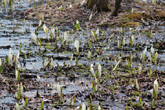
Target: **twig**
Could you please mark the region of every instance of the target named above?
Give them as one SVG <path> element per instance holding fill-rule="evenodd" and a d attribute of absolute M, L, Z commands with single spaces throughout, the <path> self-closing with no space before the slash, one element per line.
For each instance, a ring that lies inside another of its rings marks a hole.
<path fill-rule="evenodd" d="M 113 70 L 111 71 L 113 72 L 119 64 L 121 60 L 121 58 L 117 63 Z"/>
<path fill-rule="evenodd" d="M 63 105 L 64 105 L 69 101 L 75 96 L 79 93 L 75 93 L 72 97 L 67 100 Z"/>

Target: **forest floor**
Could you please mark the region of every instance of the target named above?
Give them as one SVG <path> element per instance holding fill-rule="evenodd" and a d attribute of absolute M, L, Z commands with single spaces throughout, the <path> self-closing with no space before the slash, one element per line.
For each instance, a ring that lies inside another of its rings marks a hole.
<path fill-rule="evenodd" d="M 153 4 L 149 3 L 139 2 L 136 1 L 131 3 L 127 2 L 126 1 L 122 3 L 121 9 L 119 11 L 119 15 L 115 17 L 111 16 L 111 12 L 99 12 L 91 10 L 89 10 L 85 4 L 80 2 L 76 2 L 73 0 L 66 0 L 63 2 L 56 1 L 50 2 L 48 2 L 40 6 L 36 6 L 36 7 L 25 10 L 22 12 L 22 18 L 39 20 L 40 19 L 44 19 L 44 23 L 45 23 L 52 26 L 64 26 L 62 25 L 72 26 L 76 21 L 77 20 L 81 22 L 83 27 L 84 26 L 90 28 L 92 28 L 98 26 L 109 27 L 107 26 L 128 27 L 135 27 L 141 24 L 144 25 L 150 25 L 149 22 L 151 22 L 165 19 L 165 6 L 161 4 Z M 110 2 L 113 4 L 110 4 L 112 11 L 114 6 L 114 2 Z"/>

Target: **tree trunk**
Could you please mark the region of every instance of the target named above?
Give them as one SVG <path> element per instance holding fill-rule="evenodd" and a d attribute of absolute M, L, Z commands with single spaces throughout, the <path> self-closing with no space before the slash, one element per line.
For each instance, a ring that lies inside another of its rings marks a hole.
<path fill-rule="evenodd" d="M 120 9 L 122 0 L 115 0 L 115 5 L 113 11 L 112 10 L 111 16 L 117 16 L 118 14 L 118 10 Z"/>
<path fill-rule="evenodd" d="M 111 10 L 109 5 L 110 1 L 108 0 L 87 0 L 87 4 L 88 8 L 93 9 L 95 5 L 97 9 L 99 11 L 110 11 Z M 118 11 L 121 6 L 121 4 L 122 0 L 115 0 L 115 5 L 113 10 L 111 16 L 117 16 L 118 15 Z"/>
<path fill-rule="evenodd" d="M 88 0 L 87 3 L 88 8 L 93 9 L 96 4 L 96 7 L 98 11 L 110 11 L 109 0 Z"/>

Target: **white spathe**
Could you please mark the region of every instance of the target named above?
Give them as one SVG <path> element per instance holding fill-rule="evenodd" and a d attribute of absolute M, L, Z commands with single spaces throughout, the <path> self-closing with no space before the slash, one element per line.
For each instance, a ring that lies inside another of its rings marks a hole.
<path fill-rule="evenodd" d="M 142 53 L 142 59 L 145 58 L 147 52 L 147 48 L 146 46 Z"/>
<path fill-rule="evenodd" d="M 63 36 L 64 40 L 63 39 L 64 43 L 68 38 L 67 32 L 64 32 Z"/>
<path fill-rule="evenodd" d="M 70 59 L 71 62 L 73 59 L 73 54 L 72 52 Z"/>
<path fill-rule="evenodd" d="M 92 72 L 93 77 L 96 77 L 94 72 L 93 65 L 94 64 L 91 64 L 90 68 L 91 74 Z"/>
<path fill-rule="evenodd" d="M 101 74 L 102 68 L 100 64 L 98 64 L 98 67 L 99 77 L 101 77 L 102 72 Z"/>
<path fill-rule="evenodd" d="M 154 82 L 154 88 L 156 92 L 157 94 L 158 92 L 158 85 L 157 78 Z"/>
<path fill-rule="evenodd" d="M 131 36 L 132 42 L 134 42 L 134 35 Z"/>
<path fill-rule="evenodd" d="M 61 90 L 61 86 L 59 85 L 59 81 L 57 84 L 57 92 L 59 96 L 60 98 L 62 94 Z"/>
<path fill-rule="evenodd" d="M 79 41 L 76 39 L 74 43 L 75 46 L 78 53 L 79 53 Z"/>
<path fill-rule="evenodd" d="M 151 53 L 154 54 L 155 50 L 152 45 L 151 49 Z"/>
<path fill-rule="evenodd" d="M 137 90 L 139 90 L 139 86 L 137 78 L 136 80 L 136 86 Z"/>
<path fill-rule="evenodd" d="M 118 48 L 120 48 L 120 41 L 118 39 Z"/>
<path fill-rule="evenodd" d="M 18 70 L 15 70 L 15 74 L 17 82 L 19 79 L 19 74 Z"/>
<path fill-rule="evenodd" d="M 88 51 L 88 58 L 90 59 L 92 55 L 91 51 L 89 49 Z"/>
<path fill-rule="evenodd" d="M 42 23 L 41 19 L 40 18 L 38 27 L 40 27 Z"/>
<path fill-rule="evenodd" d="M 16 110 L 21 110 L 20 107 L 20 106 L 17 102 L 16 104 Z"/>
<path fill-rule="evenodd" d="M 91 34 L 94 38 L 95 36 L 95 35 L 93 31 L 91 29 Z"/>
<path fill-rule="evenodd" d="M 19 59 L 20 53 L 21 52 L 17 51 L 17 57 L 15 58 Z"/>
<path fill-rule="evenodd" d="M 122 43 L 124 46 L 125 44 L 125 38 L 124 36 Z"/>
<path fill-rule="evenodd" d="M 97 36 L 99 36 L 99 28 L 97 28 L 96 33 Z"/>
<path fill-rule="evenodd" d="M 51 32 L 53 36 L 54 38 L 55 36 L 55 28 L 53 27 L 51 28 Z"/>
<path fill-rule="evenodd" d="M 82 110 L 86 110 L 86 106 L 84 102 L 82 104 Z"/>
<path fill-rule="evenodd" d="M 32 43 L 33 41 L 36 45 L 37 41 L 37 37 L 35 33 L 33 31 L 31 34 Z"/>
<path fill-rule="evenodd" d="M 2 64 L 2 60 L 0 58 L 0 67 Z"/>
<path fill-rule="evenodd" d="M 48 37 L 48 29 L 44 23 L 43 27 L 44 31 Z"/>
<path fill-rule="evenodd" d="M 11 63 L 12 59 L 12 49 L 10 47 L 9 52 L 9 60 Z"/>

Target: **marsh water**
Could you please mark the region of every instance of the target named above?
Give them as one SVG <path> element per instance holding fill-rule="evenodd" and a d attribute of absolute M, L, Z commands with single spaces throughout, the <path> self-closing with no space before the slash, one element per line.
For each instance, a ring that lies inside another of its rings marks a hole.
<path fill-rule="evenodd" d="M 63 93 L 66 99 L 68 99 L 75 94 L 77 95 L 75 106 L 79 106 L 82 102 L 86 102 L 85 99 L 88 95 L 92 93 L 92 88 L 91 84 L 94 79 L 90 74 L 91 74 L 88 69 L 89 73 L 80 69 L 85 69 L 84 67 L 75 69 L 74 66 L 76 67 L 75 59 L 77 55 L 74 55 L 73 61 L 70 61 L 70 57 L 76 50 L 74 46 L 74 40 L 77 39 L 80 41 L 80 50 L 81 54 L 77 57 L 79 58 L 78 64 L 84 66 L 89 69 L 90 65 L 93 64 L 97 65 L 99 62 L 102 66 L 103 70 L 109 69 L 111 65 L 115 66 L 117 61 L 113 60 L 111 61 L 107 55 L 111 55 L 117 57 L 129 57 L 132 53 L 133 61 L 132 68 L 136 68 L 140 61 L 141 54 L 143 50 L 147 47 L 147 56 L 149 57 L 151 47 L 154 47 L 156 52 L 158 53 L 158 62 L 156 65 L 151 63 L 147 63 L 143 65 L 143 69 L 152 68 L 153 71 L 165 71 L 165 48 L 157 44 L 165 45 L 165 21 L 156 21 L 152 22 L 150 26 L 139 26 L 135 28 L 125 28 L 125 33 L 123 34 L 120 33 L 121 29 L 120 27 L 114 27 L 104 28 L 102 34 L 100 30 L 100 36 L 103 38 L 91 47 L 93 48 L 89 48 L 87 44 L 88 38 L 91 34 L 91 31 L 88 29 L 82 30 L 75 32 L 71 27 L 67 27 L 57 26 L 59 29 L 61 34 L 58 36 L 61 37 L 63 32 L 67 31 L 69 37 L 67 41 L 67 47 L 63 48 L 59 37 L 59 41 L 60 42 L 56 44 L 62 51 L 53 51 L 48 47 L 45 51 L 45 47 L 52 44 L 48 42 L 44 42 L 41 47 L 31 44 L 31 32 L 35 32 L 38 27 L 39 21 L 35 20 L 29 20 L 19 19 L 16 14 L 13 20 L 12 12 L 10 12 L 10 6 L 4 7 L 1 3 L 0 8 L 0 58 L 5 62 L 6 55 L 10 54 L 9 53 L 9 49 L 12 48 L 12 54 L 16 55 L 18 51 L 21 51 L 20 60 L 18 64 L 18 68 L 23 71 L 19 73 L 25 78 L 21 80 L 25 87 L 29 85 L 28 89 L 24 89 L 23 96 L 29 98 L 29 109 L 34 109 L 36 105 L 36 109 L 38 109 L 40 105 L 40 101 L 36 101 L 42 99 L 46 103 L 44 108 L 51 109 L 52 107 L 50 99 L 43 96 L 51 96 L 57 93 L 56 86 L 58 81 L 62 87 L 63 85 Z M 123 105 L 122 100 L 127 97 L 124 93 L 120 92 L 113 96 L 117 99 L 112 100 L 112 98 L 101 97 L 96 100 L 92 102 L 98 106 L 103 101 L 102 107 L 105 109 L 125 109 L 126 104 L 127 100 Z M 14 93 L 7 91 L 7 86 L 3 86 L 6 84 L 1 82 L 0 99 L 0 108 L 11 109 L 15 107 L 15 103 L 18 102 L 22 106 L 21 100 L 17 100 Z M 15 3 L 14 13 L 33 7 L 34 2 L 36 6 L 45 3 L 43 0 L 40 4 L 34 1 L 22 0 L 15 0 L 14 5 Z M 43 64 L 43 58 L 48 62 L 49 58 L 53 58 L 53 62 L 52 66 L 56 68 L 65 64 L 68 65 L 60 68 L 64 70 L 62 70 L 58 73 L 59 69 L 44 69 Z M 42 38 L 46 39 L 48 37 L 42 29 L 37 31 L 37 38 Z M 120 40 L 121 38 L 125 38 L 125 47 L 122 46 L 123 49 L 118 49 L 117 43 L 118 39 Z M 56 109 L 65 109 L 70 107 L 69 102 L 66 101 L 66 104 L 62 106 L 56 107 Z M 134 35 L 134 47 L 129 47 L 130 36 Z M 150 29 L 151 27 L 153 31 L 152 38 L 147 36 L 146 30 Z M 88 50 L 91 50 L 93 54 L 92 61 L 87 58 L 88 54 Z M 161 93 L 164 98 L 159 101 L 165 101 L 164 96 L 165 96 L 164 85 L 162 85 Z M 14 79 L 14 75 L 11 75 L 11 78 L 7 79 L 8 74 L 5 78 L 0 80 L 6 80 L 6 81 Z M 102 83 L 108 85 L 114 84 L 115 80 Z M 104 55 L 98 54 L 100 53 L 96 52 L 99 46 Z M 33 100 L 35 99 L 37 91 L 40 96 L 40 99 Z M 24 54 L 28 55 L 30 51 L 30 55 L 25 58 Z M 14 71 L 9 71 L 10 74 L 14 74 Z M 138 102 L 138 97 L 133 101 Z M 112 35 L 115 31 L 114 38 Z M 40 49 L 41 53 L 42 54 L 38 54 Z M 49 29 L 52 27 L 47 25 Z M 125 65 L 124 61 L 121 65 Z M 13 33 L 13 26 L 15 31 Z M 72 67 L 74 68 L 72 71 Z M 164 74 L 163 79 L 164 81 Z M 148 91 L 144 90 L 146 92 Z"/>

